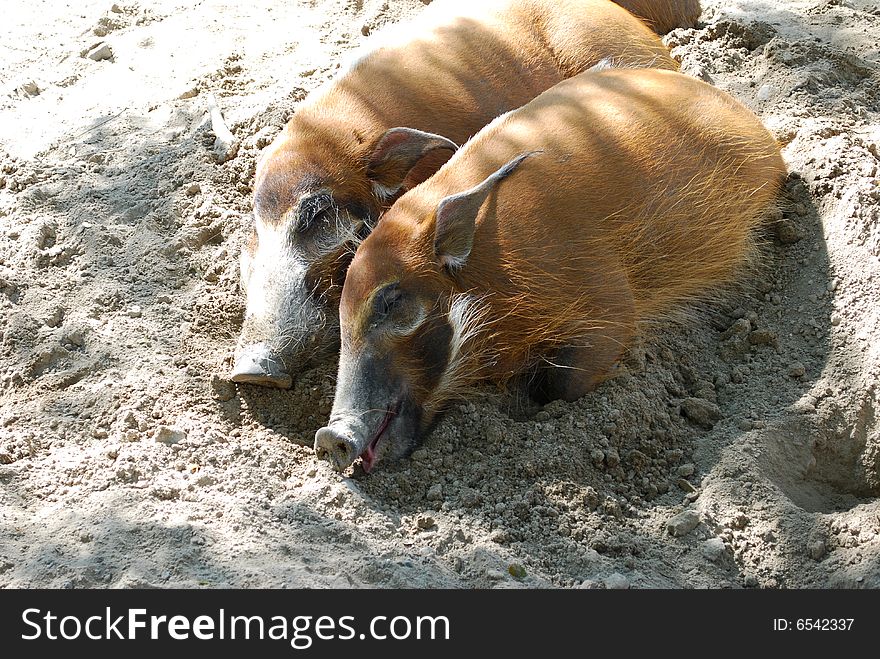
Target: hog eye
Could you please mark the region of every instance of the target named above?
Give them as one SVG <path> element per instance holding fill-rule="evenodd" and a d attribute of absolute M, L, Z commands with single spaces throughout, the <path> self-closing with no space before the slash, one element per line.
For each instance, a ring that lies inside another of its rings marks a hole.
<path fill-rule="evenodd" d="M 301 200 L 298 215 L 295 225 L 295 229 L 297 233 L 304 233 L 321 220 L 326 217 L 332 208 L 333 204 L 332 198 L 326 194 L 320 194 Z"/>
<path fill-rule="evenodd" d="M 403 295 L 398 283 L 395 282 L 386 286 L 377 293 L 374 299 L 373 320 L 373 325 L 376 326 L 390 314 Z"/>

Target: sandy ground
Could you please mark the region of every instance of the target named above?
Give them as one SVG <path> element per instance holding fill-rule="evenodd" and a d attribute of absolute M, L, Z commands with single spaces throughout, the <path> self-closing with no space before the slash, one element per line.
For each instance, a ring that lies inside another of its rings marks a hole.
<path fill-rule="evenodd" d="M 880 10 L 871 0 L 705 0 L 701 26 L 666 37 L 687 72 L 708 77 L 753 108 L 782 143 L 791 170 L 782 211 L 769 223 L 764 270 L 735 295 L 685 326 L 660 326 L 631 351 L 619 376 L 579 402 L 538 408 L 486 394 L 453 408 L 411 459 L 371 475 L 339 476 L 316 461 L 308 445 L 329 411 L 335 377 L 332 363 L 308 373 L 289 392 L 234 386 L 223 379 L 244 313 L 236 260 L 245 231 L 256 158 L 308 92 L 333 75 L 346 53 L 382 25 L 412 16 L 425 6 L 418 0 L 220 1 L 78 2 L 75 10 L 49 0 L 6 2 L 0 76 L 0 587 L 245 587 L 880 587 L 880 434 L 878 430 L 880 239 Z M 206 103 L 212 92 L 241 145 L 235 159 L 215 163 Z M 103 41 L 110 47 L 97 62 L 87 56 Z"/>

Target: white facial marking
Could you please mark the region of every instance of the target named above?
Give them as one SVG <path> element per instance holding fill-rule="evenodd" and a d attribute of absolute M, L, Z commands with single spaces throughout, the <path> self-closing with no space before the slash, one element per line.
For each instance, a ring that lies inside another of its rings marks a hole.
<path fill-rule="evenodd" d="M 466 294 L 460 294 L 453 298 L 448 315 L 449 322 L 453 332 L 450 348 L 450 365 L 459 358 L 463 345 L 474 337 L 479 331 L 483 325 L 483 318 L 485 314 L 485 309 L 477 296 Z"/>
<path fill-rule="evenodd" d="M 467 260 L 467 257 L 458 257 L 446 254 L 445 254 L 440 257 L 440 262 L 442 266 L 453 272 L 464 266 Z"/>
<path fill-rule="evenodd" d="M 434 395 L 426 405 L 436 411 L 443 402 L 464 392 L 475 379 L 479 379 L 482 370 L 494 364 L 497 357 L 488 344 L 488 336 L 482 336 L 488 324 L 486 319 L 489 309 L 482 297 L 466 294 L 460 294 L 453 297 L 448 314 L 448 321 L 452 330 L 450 345 L 449 360 Z"/>
<path fill-rule="evenodd" d="M 292 252 L 287 236 L 289 226 L 285 223 L 270 227 L 257 219 L 256 228 L 258 239 L 256 253 L 251 257 L 242 256 L 242 262 L 249 258 L 250 273 L 245 284 L 247 301 L 246 317 L 265 317 L 270 311 L 270 300 L 274 289 L 284 280 L 303 277 L 305 272 L 305 264 Z"/>
<path fill-rule="evenodd" d="M 588 70 L 596 72 L 607 70 L 614 68 L 614 62 L 612 57 L 606 57 L 595 64 Z"/>

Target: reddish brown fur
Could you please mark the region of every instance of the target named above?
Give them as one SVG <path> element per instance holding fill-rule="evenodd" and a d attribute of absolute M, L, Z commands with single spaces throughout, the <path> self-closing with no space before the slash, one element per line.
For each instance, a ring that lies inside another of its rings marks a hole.
<path fill-rule="evenodd" d="M 355 343 L 368 308 L 365 304 L 377 287 L 391 281 L 446 310 L 452 295 L 467 293 L 485 298 L 483 331 L 467 347 L 471 363 L 462 373 L 504 382 L 563 346 L 580 346 L 582 381 L 567 397 L 576 397 L 599 382 L 629 342 L 639 323 L 664 317 L 735 278 L 754 255 L 754 231 L 774 199 L 785 170 L 776 142 L 750 111 L 727 94 L 690 77 L 667 71 L 616 70 L 586 73 L 556 86 L 524 107 L 492 123 L 453 157 L 436 175 L 401 198 L 359 250 L 347 275 L 341 307 L 344 352 Z M 436 209 L 444 197 L 472 188 L 520 153 L 537 150 L 489 196 L 479 212 L 472 253 L 462 269 L 450 277 L 438 264 L 434 251 Z M 434 410 L 450 392 L 438 389 L 420 403 Z M 407 370 L 403 351 L 395 358 L 398 369 Z M 451 390 L 466 382 L 443 385 Z"/>
<path fill-rule="evenodd" d="M 500 2 L 465 3 L 471 7 L 463 17 L 436 16 L 443 10 L 426 9 L 424 21 L 436 23 L 426 35 L 400 46 L 382 48 L 368 55 L 325 89 L 304 101 L 261 163 L 256 180 L 255 196 L 260 217 L 267 222 L 281 222 L 305 179 L 315 178 L 326 181 L 337 197 L 370 205 L 375 215 L 388 204 L 374 198 L 366 173 L 367 160 L 375 144 L 390 127 L 405 126 L 443 135 L 460 145 L 496 116 L 525 103 L 552 86 L 608 57 L 632 65 L 677 69 L 663 44 L 639 21 L 608 0 L 507 0 Z"/>
<path fill-rule="evenodd" d="M 694 27 L 702 11 L 699 0 L 613 0 L 618 4 L 645 21 L 655 31 L 660 34 L 664 34 L 675 28 L 681 27 L 686 28 Z"/>

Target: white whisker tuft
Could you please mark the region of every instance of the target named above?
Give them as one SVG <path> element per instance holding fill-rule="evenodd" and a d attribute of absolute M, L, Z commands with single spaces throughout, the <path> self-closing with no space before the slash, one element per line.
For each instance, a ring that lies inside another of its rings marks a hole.
<path fill-rule="evenodd" d="M 453 296 L 447 317 L 452 330 L 448 365 L 438 386 L 425 406 L 434 411 L 438 411 L 450 399 L 464 396 L 479 380 L 483 379 L 497 362 L 498 356 L 491 347 L 491 339 L 493 332 L 489 329 L 492 323 L 488 321 L 489 309 L 485 296 L 479 296 L 465 293 Z"/>

